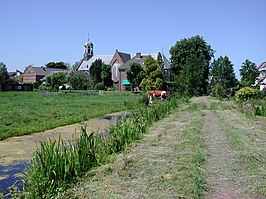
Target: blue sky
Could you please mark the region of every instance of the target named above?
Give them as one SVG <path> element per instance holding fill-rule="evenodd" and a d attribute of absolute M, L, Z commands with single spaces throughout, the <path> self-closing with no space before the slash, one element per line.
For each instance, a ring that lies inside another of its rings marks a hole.
<path fill-rule="evenodd" d="M 169 49 L 179 40 L 197 35 L 202 36 L 207 43 L 216 51 L 215 57 L 227 55 L 234 65 L 236 75 L 238 76 L 240 66 L 247 58 L 258 65 L 266 59 L 266 29 L 265 16 L 266 0 L 225 0 L 221 1 L 207 0 L 166 0 L 162 1 L 152 0 L 137 0 L 131 1 L 119 0 L 24 0 L 0 0 L 0 62 L 6 63 L 9 72 L 18 69 L 24 71 L 28 65 L 43 66 L 49 62 L 64 61 L 73 64 L 82 58 L 84 50 L 83 46 L 90 32 L 90 39 L 94 44 L 94 54 L 113 54 L 117 48 L 120 52 L 134 53 L 138 52 L 147 53 L 162 51 L 170 59 Z"/>

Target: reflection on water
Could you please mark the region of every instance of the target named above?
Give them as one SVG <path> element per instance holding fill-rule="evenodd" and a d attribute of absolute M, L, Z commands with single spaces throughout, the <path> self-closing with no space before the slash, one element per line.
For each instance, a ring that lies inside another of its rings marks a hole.
<path fill-rule="evenodd" d="M 22 185 L 20 180 L 21 176 L 21 172 L 24 171 L 25 167 L 25 163 L 14 162 L 12 165 L 6 166 L 1 166 L 0 164 L 0 193 L 7 194 L 8 192 L 8 188 L 11 186 L 15 184 L 18 189 L 21 190 L 22 190 Z"/>

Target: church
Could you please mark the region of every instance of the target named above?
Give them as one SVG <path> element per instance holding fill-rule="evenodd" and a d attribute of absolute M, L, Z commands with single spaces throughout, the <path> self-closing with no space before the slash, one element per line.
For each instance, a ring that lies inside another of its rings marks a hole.
<path fill-rule="evenodd" d="M 111 66 L 112 75 L 112 79 L 114 83 L 115 90 L 123 91 L 126 90 L 130 90 L 130 84 L 127 79 L 126 75 L 126 71 L 129 67 L 129 63 L 131 63 L 136 62 L 142 64 L 140 65 L 144 65 L 144 62 L 149 55 L 153 57 L 156 60 L 159 53 L 160 52 L 156 53 L 142 54 L 138 52 L 135 54 L 131 54 L 117 51 L 116 49 L 114 54 L 104 55 L 94 55 L 93 50 L 93 43 L 88 39 L 84 46 L 85 48 L 84 54 L 82 59 L 77 69 L 79 71 L 89 73 L 90 66 L 98 59 L 101 59 L 103 63 L 107 64 Z M 169 71 L 170 65 L 170 63 L 165 56 L 161 53 L 164 64 L 163 68 L 165 72 Z"/>

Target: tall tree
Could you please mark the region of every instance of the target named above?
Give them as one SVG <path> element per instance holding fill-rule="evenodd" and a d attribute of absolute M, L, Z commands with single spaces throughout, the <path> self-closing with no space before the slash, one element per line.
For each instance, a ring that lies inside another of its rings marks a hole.
<path fill-rule="evenodd" d="M 103 83 L 105 87 L 109 87 L 113 86 L 112 75 L 111 70 L 111 66 L 106 64 L 102 64 L 102 68 L 101 77 Z"/>
<path fill-rule="evenodd" d="M 9 79 L 9 78 L 6 65 L 2 62 L 0 62 L 0 85 L 3 84 L 7 83 Z"/>
<path fill-rule="evenodd" d="M 164 63 L 161 53 L 159 52 L 157 56 L 157 62 L 159 66 L 159 67 L 163 69 L 164 67 Z"/>
<path fill-rule="evenodd" d="M 89 70 L 89 72 L 91 76 L 93 83 L 96 84 L 100 82 L 102 82 L 101 71 L 102 73 L 102 67 L 103 63 L 101 59 L 96 59 L 92 64 Z"/>
<path fill-rule="evenodd" d="M 143 68 L 140 63 L 134 62 L 133 63 L 129 63 L 129 69 L 126 70 L 126 72 L 127 78 L 131 85 L 131 87 L 132 89 L 136 87 L 140 87 L 139 86 L 144 77 Z"/>
<path fill-rule="evenodd" d="M 209 63 L 212 57 L 213 57 L 214 51 L 211 46 L 207 44 L 203 38 L 197 35 L 193 37 L 187 39 L 187 38 L 177 41 L 175 45 L 171 47 L 170 51 L 171 57 L 170 59 L 171 63 L 171 72 L 172 78 L 176 83 L 176 90 L 180 91 L 181 93 L 185 93 L 189 95 L 201 95 L 207 93 L 207 87 L 208 83 L 207 82 L 209 71 Z M 192 84 L 189 82 L 194 82 L 196 81 L 198 82 Z M 184 82 L 188 82 L 186 86 Z"/>
<path fill-rule="evenodd" d="M 250 86 L 255 83 L 255 78 L 259 76 L 259 71 L 255 68 L 257 68 L 255 63 L 251 62 L 250 60 L 246 59 L 245 62 L 243 62 L 239 71 L 240 71 L 240 75 L 241 79 L 240 82 L 241 86 L 246 87 L 246 86 Z"/>
<path fill-rule="evenodd" d="M 211 75 L 213 76 L 215 83 L 219 83 L 225 90 L 227 90 L 236 86 L 237 82 L 234 71 L 233 65 L 230 60 L 228 56 L 223 56 L 225 57 L 220 56 L 217 60 L 215 58 L 211 66 Z"/>
<path fill-rule="evenodd" d="M 154 60 L 150 55 L 144 62 L 144 78 L 141 83 L 140 86 L 143 90 L 160 89 L 163 87 L 164 77 L 162 69 L 159 66 L 156 60 Z"/>
<path fill-rule="evenodd" d="M 69 64 L 62 62 L 50 62 L 46 64 L 46 67 L 49 68 L 55 68 L 64 69 L 68 69 L 69 65 Z"/>

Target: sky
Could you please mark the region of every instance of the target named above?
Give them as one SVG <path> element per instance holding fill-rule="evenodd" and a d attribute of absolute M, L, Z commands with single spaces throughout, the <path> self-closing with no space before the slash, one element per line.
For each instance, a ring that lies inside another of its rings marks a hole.
<path fill-rule="evenodd" d="M 146 53 L 162 52 L 169 60 L 171 56 L 169 50 L 177 41 L 199 35 L 215 50 L 215 58 L 227 55 L 234 65 L 235 74 L 239 78 L 239 70 L 243 62 L 248 59 L 258 65 L 266 60 L 266 19 L 265 14 L 266 0 L 222 0 L 218 1 L 212 0 L 136 0 L 132 1 L 122 0 L 24 0 L 0 0 L 0 62 L 4 63 L 9 71 L 19 70 L 23 72 L 28 65 L 43 66 L 48 63 L 62 61 L 72 65 L 76 62 L 81 60 L 84 52 L 84 45 L 88 38 L 94 45 L 94 54 L 101 55 L 113 54 L 117 48 L 121 52 L 133 54 L 137 52 Z"/>

